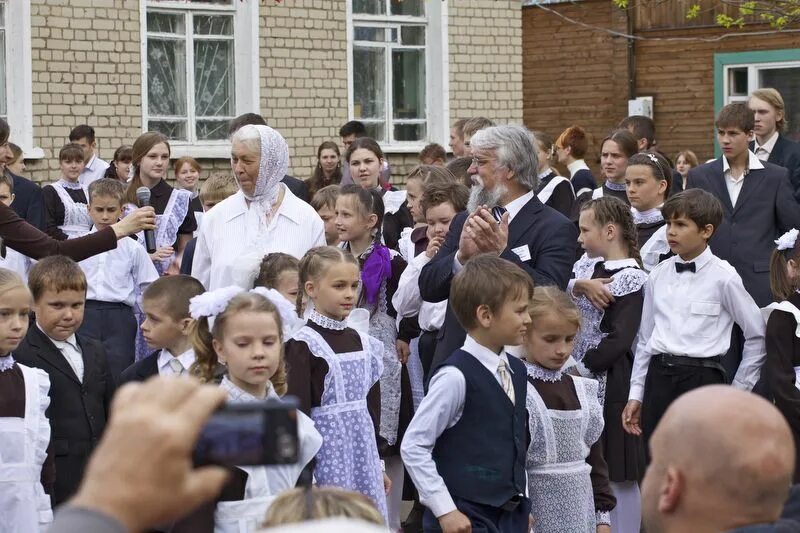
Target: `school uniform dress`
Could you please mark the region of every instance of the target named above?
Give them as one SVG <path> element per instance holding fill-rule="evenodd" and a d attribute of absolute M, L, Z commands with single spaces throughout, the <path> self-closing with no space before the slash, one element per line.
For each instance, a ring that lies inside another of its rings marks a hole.
<path fill-rule="evenodd" d="M 406 195 L 406 191 L 400 191 L 393 189 L 387 190 L 380 187 L 377 190 L 381 195 L 384 202 L 384 209 L 385 211 L 382 223 L 382 239 L 384 244 L 389 248 L 398 252 L 398 246 L 402 233 L 405 228 L 412 228 L 414 224 L 413 218 L 407 206 Z"/>
<path fill-rule="evenodd" d="M 134 313 L 134 308 L 139 308 L 141 301 L 140 296 L 148 285 L 157 279 L 159 275 L 145 249 L 134 240 L 129 238 L 122 238 L 116 249 L 85 259 L 78 264 L 86 275 L 88 283 L 84 319 L 79 332 L 102 343 L 108 356 L 109 369 L 115 381 L 119 381 L 120 373 L 134 363 L 136 339 L 139 324 Z M 97 232 L 94 227 L 91 232 Z"/>
<path fill-rule="evenodd" d="M 56 473 L 54 495 L 54 503 L 59 504 L 70 498 L 77 490 L 90 455 L 103 433 L 114 388 L 113 380 L 109 373 L 105 351 L 100 343 L 89 338 L 74 334 L 65 341 L 57 341 L 48 337 L 37 325 L 30 327 L 26 336 L 15 352 L 16 359 L 24 365 L 39 368 L 47 372 L 51 383 L 50 392 L 51 401 L 47 414 L 51 424 Z"/>
<path fill-rule="evenodd" d="M 644 452 L 641 439 L 625 432 L 622 426 L 622 413 L 627 402 L 634 356 L 632 351 L 641 317 L 643 302 L 642 288 L 647 278 L 634 259 L 604 261 L 600 258 L 592 259 L 585 255 L 574 266 L 575 279 L 614 278 L 607 287 L 616 300 L 604 310 L 598 309 L 583 295 L 574 300 L 581 313 L 582 323 L 574 344 L 572 356 L 579 364 L 582 375 L 598 380 L 598 398 L 602 406 L 606 425 L 602 439 L 605 459 L 608 464 L 610 481 L 617 483 L 640 480 L 644 473 Z"/>
<path fill-rule="evenodd" d="M 63 240 L 84 235 L 90 231 L 92 223 L 88 213 L 88 190 L 79 183 L 69 182 L 63 178 L 53 184 L 45 186 L 42 190 L 45 212 L 45 232 L 54 239 Z"/>
<path fill-rule="evenodd" d="M 381 415 L 381 404 L 379 380 L 383 370 L 383 346 L 379 340 L 349 328 L 344 321 L 339 322 L 312 311 L 305 326 L 286 343 L 285 354 L 288 370 L 288 394 L 298 397 L 302 412 L 310 415 L 323 439 L 322 447 L 317 455 L 314 475 L 318 486 L 330 485 L 359 492 L 371 499 L 383 516 L 388 516 L 377 442 Z"/>
<path fill-rule="evenodd" d="M 726 376 L 720 357 L 729 350 L 733 323 L 742 328 L 745 338 L 742 362 L 733 379 L 733 387 L 750 391 L 758 380 L 765 357 L 764 335 L 765 326 L 758 308 L 733 267 L 707 249 L 690 263 L 674 256 L 660 263 L 651 273 L 644 286 L 644 305 L 632 372 L 629 399 L 642 402 L 642 428 L 645 440 L 645 446 L 666 409 L 679 395 L 704 385 L 726 383 Z"/>
<path fill-rule="evenodd" d="M 666 237 L 666 223 L 659 207 L 640 212 L 637 208 L 630 207 L 637 233 L 637 243 L 639 247 L 643 270 L 649 272 L 661 261 L 672 255 Z"/>
<path fill-rule="evenodd" d="M 608 483 L 608 470 L 602 454 L 600 439 L 604 426 L 603 409 L 597 398 L 598 384 L 593 380 L 569 375 L 560 370 L 546 369 L 534 363 L 526 362 L 527 380 L 527 404 L 530 439 L 526 462 L 528 489 L 532 504 L 531 513 L 535 519 L 533 531 L 542 533 L 556 531 L 595 533 L 598 524 L 611 524 L 610 511 L 614 508 L 615 500 Z"/>
<path fill-rule="evenodd" d="M 189 207 L 192 197 L 192 192 L 185 190 L 175 189 L 162 179 L 151 189 L 151 198 L 150 202 L 156 213 L 156 222 L 155 239 L 157 248 L 175 246 L 179 235 L 192 235 L 197 228 L 194 214 Z M 160 275 L 164 273 L 175 259 L 174 253 L 170 258 L 154 263 Z M 140 242 L 144 243 L 143 237 Z"/>
<path fill-rule="evenodd" d="M 93 155 L 89 162 L 85 166 L 79 177 L 79 182 L 83 187 L 87 187 L 93 182 L 104 177 L 108 168 L 111 167 L 109 163 L 97 157 L 97 155 Z"/>
<path fill-rule="evenodd" d="M 3 531 L 9 533 L 28 533 L 46 530 L 53 519 L 50 496 L 46 492 L 51 489 L 54 478 L 53 458 L 49 449 L 51 434 L 50 424 L 45 413 L 50 403 L 49 393 L 50 381 L 45 371 L 16 363 L 13 354 L 0 357 L 0 513 Z"/>
<path fill-rule="evenodd" d="M 597 188 L 597 183 L 589 168 L 583 159 L 579 159 L 567 165 L 570 176 L 570 180 L 576 197 L 580 196 Z"/>
<path fill-rule="evenodd" d="M 562 213 L 565 217 L 570 217 L 573 211 L 575 200 L 575 193 L 569 179 L 558 175 L 552 169 L 548 168 L 539 174 L 539 186 L 536 192 L 538 199 L 543 203 Z"/>
<path fill-rule="evenodd" d="M 630 206 L 630 202 L 627 196 L 625 183 L 619 184 L 606 180 L 602 186 L 592 191 L 591 199 L 595 199 L 607 196 L 611 196 L 621 200 L 626 204 Z"/>
<path fill-rule="evenodd" d="M 794 483 L 800 483 L 800 295 L 795 291 L 788 300 L 771 304 L 762 310 L 766 323 L 766 351 L 767 355 L 763 371 L 776 406 L 786 418 L 794 437 L 797 459 L 795 464 Z"/>
<path fill-rule="evenodd" d="M 469 518 L 475 531 L 505 532 L 527 530 L 531 502 L 526 496 L 526 369 L 521 361 L 503 351 L 497 354 L 478 343 L 468 335 L 463 348 L 456 351 L 432 377 L 429 390 L 407 431 L 402 446 L 403 461 L 419 492 L 421 501 L 427 508 L 423 521 L 425 531 L 440 531 L 437 517 L 458 510 Z"/>

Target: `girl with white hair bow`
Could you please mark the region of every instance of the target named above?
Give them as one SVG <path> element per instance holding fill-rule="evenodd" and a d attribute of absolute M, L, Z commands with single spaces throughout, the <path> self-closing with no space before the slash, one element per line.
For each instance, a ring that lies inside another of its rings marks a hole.
<path fill-rule="evenodd" d="M 209 290 L 234 284 L 246 288 L 251 288 L 261 260 L 267 253 L 282 252 L 301 258 L 310 248 L 325 245 L 324 224 L 312 207 L 295 196 L 281 181 L 287 172 L 289 163 L 289 150 L 285 139 L 275 130 L 267 126 L 247 125 L 238 130 L 232 140 L 231 162 L 240 190 L 206 213 L 198 237 L 192 273 Z"/>

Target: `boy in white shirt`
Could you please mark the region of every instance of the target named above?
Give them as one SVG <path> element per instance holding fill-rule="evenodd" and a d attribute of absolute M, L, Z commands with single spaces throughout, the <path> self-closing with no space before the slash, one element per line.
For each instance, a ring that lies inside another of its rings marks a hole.
<path fill-rule="evenodd" d="M 765 325 L 758 307 L 746 290 L 739 275 L 729 263 L 713 255 L 707 243 L 723 219 L 722 205 L 714 196 L 700 189 L 689 189 L 670 198 L 661 209 L 667 224 L 667 238 L 671 251 L 676 255 L 656 265 L 644 286 L 645 298 L 632 373 L 629 400 L 623 414 L 623 427 L 630 433 L 644 436 L 646 451 L 649 439 L 667 408 L 681 394 L 705 385 L 727 383 L 727 377 L 721 360 L 730 347 L 732 326 L 735 322 L 742 329 L 745 339 L 742 362 L 733 378 L 733 386 L 750 391 L 758 380 L 765 357 Z"/>
<path fill-rule="evenodd" d="M 124 369 L 133 364 L 135 356 L 135 342 L 138 324 L 134 314 L 134 306 L 139 306 L 141 292 L 159 276 L 144 247 L 132 238 L 122 238 L 115 249 L 88 258 L 78 263 L 86 276 L 88 285 L 85 317 L 79 332 L 102 343 L 107 353 L 110 372 L 116 383 Z M 121 216 L 125 187 L 119 180 L 104 178 L 91 182 L 88 189 L 88 210 L 93 226 L 90 232 L 100 231 L 117 222 Z"/>

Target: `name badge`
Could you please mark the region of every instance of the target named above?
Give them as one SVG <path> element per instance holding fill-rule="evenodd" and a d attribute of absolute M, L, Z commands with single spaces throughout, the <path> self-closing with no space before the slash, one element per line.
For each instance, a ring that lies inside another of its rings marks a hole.
<path fill-rule="evenodd" d="M 524 245 L 519 247 L 512 249 L 512 252 L 516 254 L 519 258 L 523 262 L 531 260 L 530 250 L 528 245 Z"/>

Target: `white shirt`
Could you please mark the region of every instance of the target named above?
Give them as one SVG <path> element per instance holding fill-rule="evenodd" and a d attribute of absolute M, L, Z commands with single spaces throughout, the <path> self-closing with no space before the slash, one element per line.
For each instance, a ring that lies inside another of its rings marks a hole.
<path fill-rule="evenodd" d="M 399 280 L 397 289 L 392 299 L 392 303 L 397 313 L 398 326 L 401 318 L 417 316 L 420 328 L 425 331 L 435 331 L 441 328 L 445 317 L 448 300 L 437 302 L 427 302 L 422 299 L 419 287 L 419 277 L 421 270 L 431 259 L 423 252 L 409 261 Z"/>
<path fill-rule="evenodd" d="M 272 218 L 266 233 L 256 236 L 257 228 L 247 227 L 245 220 L 249 207 L 241 190 L 224 200 L 206 213 L 198 235 L 192 270 L 192 276 L 198 279 L 209 290 L 234 285 L 251 288 L 261 260 L 267 253 L 282 252 L 300 258 L 311 248 L 325 245 L 324 225 L 320 217 L 312 207 L 295 196 L 283 183 L 284 198 L 277 212 Z"/>
<path fill-rule="evenodd" d="M 767 161 L 779 137 L 779 132 L 775 131 L 771 137 L 762 145 L 759 145 L 757 137 L 754 141 L 754 149 L 753 151 L 759 160 L 763 161 Z"/>
<path fill-rule="evenodd" d="M 7 248 L 5 258 L 0 257 L 0 268 L 4 268 L 17 273 L 27 285 L 27 275 L 34 262 L 32 259 L 10 248 Z"/>
<path fill-rule="evenodd" d="M 106 170 L 109 168 L 110 164 L 94 155 L 86 165 L 79 177 L 79 181 L 82 186 L 86 187 L 93 182 L 104 177 Z"/>
<path fill-rule="evenodd" d="M 194 363 L 196 359 L 193 348 L 191 348 L 176 357 L 166 349 L 162 349 L 159 354 L 157 362 L 158 371 L 160 376 L 174 376 L 187 375 L 190 368 Z M 183 365 L 184 371 L 179 374 L 174 371 L 170 364 L 170 361 L 175 358 Z"/>
<path fill-rule="evenodd" d="M 645 380 L 652 355 L 663 354 L 701 358 L 725 355 L 730 346 L 731 329 L 735 321 L 743 331 L 745 339 L 742 361 L 733 381 L 735 387 L 749 391 L 758 380 L 765 357 L 765 324 L 758 307 L 744 288 L 740 277 L 729 263 L 714 256 L 709 247 L 695 259 L 696 273 L 687 272 L 677 273 L 675 263 L 684 261 L 678 256 L 667 259 L 654 268 L 644 286 L 644 301 L 638 341 L 632 373 L 629 399 L 642 400 Z"/>
<path fill-rule="evenodd" d="M 76 336 L 74 333 L 64 341 L 55 340 L 44 332 L 37 322 L 37 326 L 50 340 L 62 354 L 74 372 L 80 382 L 83 383 L 84 369 L 84 363 L 81 351 L 77 342 Z"/>
<path fill-rule="evenodd" d="M 431 379 L 428 392 L 424 397 L 405 434 L 401 447 L 401 453 L 403 462 L 420 494 L 420 501 L 433 512 L 434 516 L 438 517 L 457 509 L 443 479 L 439 474 L 432 456 L 432 452 L 438 438 L 445 430 L 454 426 L 461 419 L 466 399 L 466 381 L 462 372 L 453 366 L 443 366 Z M 462 349 L 477 359 L 497 380 L 498 386 L 502 387 L 497 369 L 501 359 L 505 361 L 509 372 L 513 373 L 508 363 L 508 358 L 504 350 L 498 355 L 476 341 L 468 334 Z"/>
<path fill-rule="evenodd" d="M 137 288 L 139 295 L 151 283 L 159 277 L 158 272 L 143 246 L 133 239 L 129 238 L 124 238 L 119 240 L 116 248 L 80 261 L 79 265 L 86 275 L 88 285 L 86 299 L 104 302 L 123 303 L 132 307 L 137 303 Z M 90 233 L 97 232 L 94 226 Z"/>
<path fill-rule="evenodd" d="M 722 157 L 724 177 L 730 198 L 732 206 L 735 206 L 743 185 L 745 178 L 750 171 L 754 169 L 763 169 L 764 167 L 761 161 L 756 157 L 754 153 L 748 150 L 748 163 L 747 167 L 741 176 L 734 176 L 729 165 L 727 158 Z"/>

